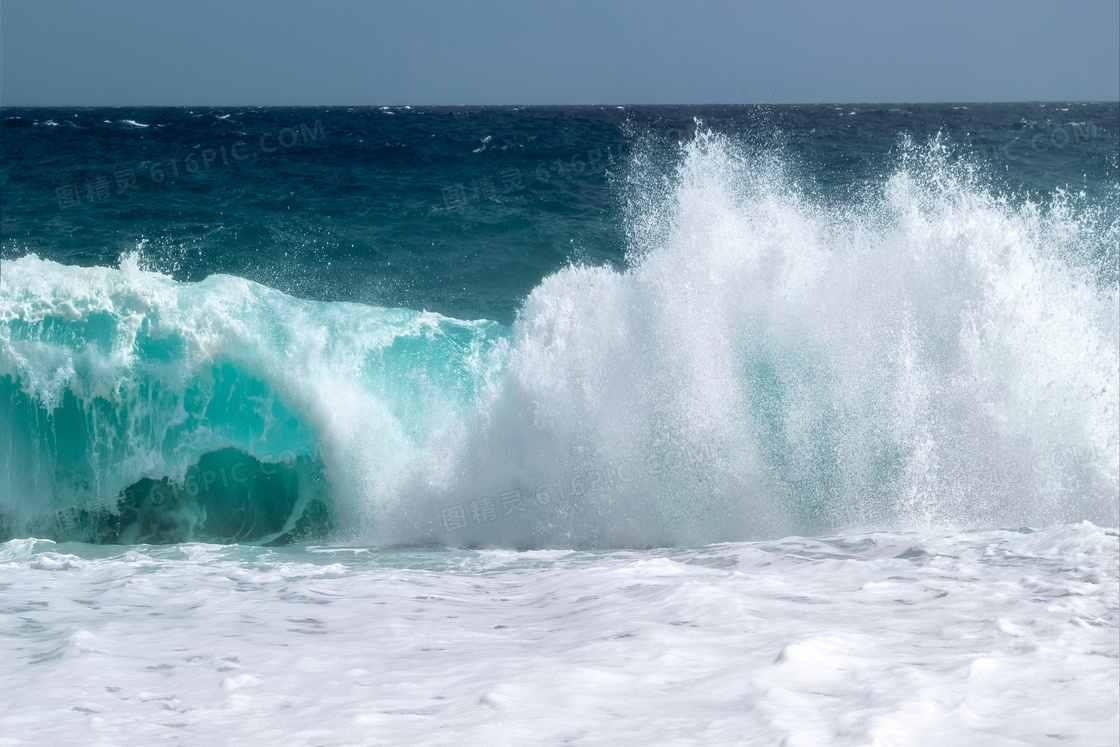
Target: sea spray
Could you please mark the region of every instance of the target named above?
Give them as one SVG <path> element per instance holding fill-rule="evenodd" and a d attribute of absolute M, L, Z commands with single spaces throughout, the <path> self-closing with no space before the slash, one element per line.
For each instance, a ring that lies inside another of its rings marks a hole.
<path fill-rule="evenodd" d="M 640 151 L 621 191 L 627 202 L 628 268 L 573 265 L 546 278 L 527 296 L 512 327 L 409 310 L 300 300 L 241 278 L 219 275 L 188 284 L 143 269 L 132 255 L 118 269 L 69 267 L 30 256 L 6 263 L 0 283 L 0 525 L 7 536 L 71 537 L 107 541 L 323 541 L 528 547 L 604 547 L 677 545 L 870 528 L 1022 526 L 1078 521 L 1117 525 L 1118 295 L 1114 278 L 1116 218 L 1076 208 L 1073 195 L 1046 206 L 991 193 L 938 142 L 901 148 L 897 168 L 859 198 L 837 205 L 803 190 L 782 157 L 700 129 L 666 168 L 642 170 Z M 259 534 L 207 530 L 207 501 L 180 501 L 189 473 L 205 463 L 251 459 L 263 464 L 319 443 L 322 459 L 290 482 L 253 494 L 223 492 L 208 511 L 275 516 Z M 1073 445 L 1092 455 L 1046 471 L 1018 470 L 1014 480 L 991 477 L 1003 464 L 1042 464 Z M 649 464 L 671 453 L 692 455 L 671 470 L 618 480 L 618 464 Z M 96 508 L 74 516 L 63 533 L 58 511 L 87 504 Z"/>

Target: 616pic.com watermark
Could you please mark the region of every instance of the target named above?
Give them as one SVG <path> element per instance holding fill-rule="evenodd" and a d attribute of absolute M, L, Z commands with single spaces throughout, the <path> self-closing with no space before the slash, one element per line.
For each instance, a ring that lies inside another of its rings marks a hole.
<path fill-rule="evenodd" d="M 461 211 L 472 202 L 497 199 L 499 194 L 506 195 L 532 188 L 535 183 L 542 185 L 554 180 L 580 178 L 606 172 L 606 169 L 622 157 L 625 144 L 595 148 L 566 157 L 540 161 L 535 166 L 524 171 L 519 166 L 511 166 L 489 174 L 484 174 L 470 181 L 469 185 L 458 183 L 442 186 L 442 192 L 445 208 L 451 211 Z"/>
<path fill-rule="evenodd" d="M 643 459 L 628 459 L 616 464 L 596 464 L 562 477 L 542 482 L 535 487 L 524 490 L 518 487 L 490 496 L 486 496 L 444 508 L 440 513 L 445 532 L 449 533 L 513 516 L 522 515 L 532 506 L 544 507 L 554 503 L 562 503 L 590 493 L 615 489 L 644 479 L 661 478 L 670 473 L 711 462 L 711 454 L 702 449 L 668 448 L 651 452 Z"/>
<path fill-rule="evenodd" d="M 1061 151 L 1069 147 L 1075 147 L 1103 137 L 1105 133 L 1094 121 L 1081 123 L 1047 124 L 1044 128 L 1032 124 L 1029 129 L 1035 132 L 1026 132 L 1016 136 L 1002 145 L 991 149 L 993 157 L 1013 161 L 1030 162 L 1031 158 L 1049 152 Z"/>
<path fill-rule="evenodd" d="M 1038 453 L 1028 460 L 1016 461 L 1010 460 L 1001 465 L 995 465 L 974 471 L 975 478 L 983 484 L 993 486 L 1006 486 L 1025 485 L 1032 482 L 1054 480 L 1059 479 L 1062 472 L 1097 462 L 1097 451 L 1091 443 L 1057 448 L 1049 452 Z"/>
<path fill-rule="evenodd" d="M 169 159 L 142 164 L 138 173 L 136 166 L 123 167 L 110 172 L 91 175 L 80 181 L 73 181 L 55 188 L 55 195 L 60 211 L 88 204 L 105 203 L 115 196 L 119 197 L 138 190 L 142 176 L 147 176 L 151 183 L 159 184 L 170 178 L 194 175 L 234 163 L 245 162 L 265 154 L 275 153 L 280 149 L 290 149 L 299 144 L 309 144 L 327 136 L 321 120 L 316 120 L 311 126 L 303 122 L 296 127 L 287 127 L 275 132 L 269 131 L 264 133 L 252 143 L 242 140 L 207 148 L 196 146 L 188 154 Z"/>

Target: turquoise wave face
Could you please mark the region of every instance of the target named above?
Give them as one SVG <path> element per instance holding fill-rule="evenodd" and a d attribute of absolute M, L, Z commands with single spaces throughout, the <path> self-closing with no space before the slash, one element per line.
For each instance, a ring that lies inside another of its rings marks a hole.
<path fill-rule="evenodd" d="M 1086 208 L 1073 196 L 1043 205 L 991 196 L 935 142 L 907 150 L 898 169 L 862 200 L 841 208 L 800 193 L 779 159 L 753 159 L 729 139 L 703 132 L 684 147 L 668 176 L 662 163 L 636 158 L 629 184 L 628 268 L 571 265 L 545 278 L 522 302 L 514 324 L 457 320 L 428 312 L 299 299 L 243 278 L 217 274 L 190 284 L 142 268 L 142 256 L 127 253 L 117 268 L 67 266 L 28 255 L 4 264 L 0 293 L 0 534 L 105 542 L 365 542 L 384 545 L 613 547 L 692 544 L 872 527 L 1036 525 L 1081 520 L 1117 524 L 1120 302 L 1114 274 L 1117 242 L 1115 215 Z"/>
<path fill-rule="evenodd" d="M 424 441 L 449 413 L 473 405 L 486 381 L 482 360 L 491 356 L 508 331 L 492 323 L 462 323 L 425 313 L 302 301 L 238 278 L 217 275 L 194 285 L 140 270 L 132 258 L 119 270 L 71 268 L 29 256 L 5 265 L 0 384 L 0 435 L 6 466 L 0 497 L 4 535 L 119 542 L 274 542 L 322 539 L 338 526 L 325 467 L 323 428 L 337 427 L 338 410 L 377 402 L 364 426 L 402 444 Z"/>

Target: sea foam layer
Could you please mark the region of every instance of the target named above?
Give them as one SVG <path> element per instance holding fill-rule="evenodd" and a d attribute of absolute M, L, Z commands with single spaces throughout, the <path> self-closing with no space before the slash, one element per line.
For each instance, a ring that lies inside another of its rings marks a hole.
<path fill-rule="evenodd" d="M 513 327 L 408 310 L 300 300 L 240 278 L 216 275 L 191 285 L 144 269 L 139 255 L 124 256 L 119 269 L 69 267 L 28 255 L 4 265 L 0 288 L 0 526 L 4 535 L 109 541 L 286 542 L 330 537 L 371 543 L 580 548 L 695 544 L 861 528 L 1033 526 L 1084 520 L 1115 527 L 1120 473 L 1118 357 L 1120 306 L 1114 270 L 1118 230 L 1115 214 L 1078 208 L 1074 197 L 1043 206 L 989 194 L 935 144 L 905 150 L 895 172 L 858 199 L 832 201 L 807 196 L 777 157 L 751 153 L 717 135 L 700 133 L 668 170 L 638 154 L 621 193 L 628 202 L 629 268 L 571 266 L 547 278 L 527 297 Z"/>
<path fill-rule="evenodd" d="M 1118 549 L 1115 531 L 1080 523 L 1041 531 L 907 532 L 621 552 L 450 550 L 394 552 L 355 548 L 183 545 L 116 548 L 20 539 L 0 545 L 0 562 L 6 587 L 0 595 L 0 700 L 0 733 L 12 743 L 149 745 L 168 738 L 196 744 L 580 744 L 770 745 L 1039 744 L 1115 745 L 1118 738 Z"/>

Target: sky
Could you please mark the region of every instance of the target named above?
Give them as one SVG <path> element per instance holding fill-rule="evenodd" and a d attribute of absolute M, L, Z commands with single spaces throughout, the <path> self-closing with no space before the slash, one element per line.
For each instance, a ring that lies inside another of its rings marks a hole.
<path fill-rule="evenodd" d="M 1120 3 L 1115 0 L 909 0 L 767 0 L 760 2 L 713 0 L 411 0 L 396 2 L 369 0 L 0 0 L 0 106 L 248 105 L 407 105 L 977 102 L 982 101 L 1115 101 L 1120 99 Z"/>

